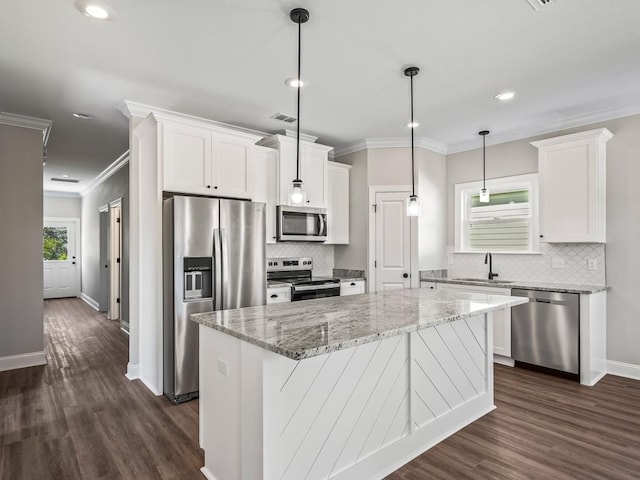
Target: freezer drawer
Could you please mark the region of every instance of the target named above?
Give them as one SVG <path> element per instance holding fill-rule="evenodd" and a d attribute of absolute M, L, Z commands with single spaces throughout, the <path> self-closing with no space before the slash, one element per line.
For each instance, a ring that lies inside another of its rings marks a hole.
<path fill-rule="evenodd" d="M 516 361 L 579 375 L 579 294 L 513 289 L 512 296 L 528 297 L 529 303 L 512 307 L 512 358 Z"/>

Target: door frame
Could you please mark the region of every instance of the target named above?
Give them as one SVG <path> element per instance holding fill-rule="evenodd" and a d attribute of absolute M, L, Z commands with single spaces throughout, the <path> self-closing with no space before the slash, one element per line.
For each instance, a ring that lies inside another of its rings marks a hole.
<path fill-rule="evenodd" d="M 108 203 L 108 244 L 109 276 L 108 318 L 114 320 L 121 320 L 122 314 L 122 305 L 121 301 L 122 297 L 122 198 L 120 197 Z M 119 219 L 120 225 L 116 232 L 113 227 L 116 222 L 113 217 L 116 206 L 120 208 Z M 117 292 L 113 291 L 117 283 Z M 118 314 L 116 319 L 114 316 L 116 310 Z M 117 259 L 121 260 L 118 263 Z"/>
<path fill-rule="evenodd" d="M 411 190 L 411 185 L 373 185 L 369 187 L 369 230 L 368 253 L 368 274 L 369 280 L 367 283 L 369 293 L 377 292 L 376 281 L 377 272 L 374 265 L 376 249 L 376 222 L 377 218 L 375 208 L 377 193 L 392 193 L 396 192 L 400 193 L 407 192 L 409 197 Z M 418 252 L 418 216 L 410 218 L 410 288 L 419 288 L 420 284 L 419 275 Z"/>
<path fill-rule="evenodd" d="M 80 229 L 81 225 L 81 219 L 74 217 L 43 217 L 43 230 L 46 222 L 69 222 L 75 224 L 76 262 L 76 267 L 75 280 L 78 291 L 78 297 L 82 296 L 81 279 L 81 268 L 82 264 L 81 259 L 81 233 Z M 44 267 L 44 258 L 43 260 L 43 269 Z"/>

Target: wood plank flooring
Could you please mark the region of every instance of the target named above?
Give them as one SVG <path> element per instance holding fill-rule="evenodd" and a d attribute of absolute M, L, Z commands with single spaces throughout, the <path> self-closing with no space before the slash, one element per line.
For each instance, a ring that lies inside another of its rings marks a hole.
<path fill-rule="evenodd" d="M 175 406 L 163 397 L 154 397 L 139 381 L 128 381 L 124 376 L 127 360 L 128 339 L 116 322 L 109 321 L 78 299 L 45 301 L 45 339 L 49 365 L 0 373 L 0 479 L 202 479 L 203 452 L 198 447 L 198 401 Z M 593 389 L 542 374 L 497 365 L 495 374 L 497 410 L 459 432 L 389 476 L 388 480 L 568 479 L 640 480 L 640 382 L 608 375 Z"/>

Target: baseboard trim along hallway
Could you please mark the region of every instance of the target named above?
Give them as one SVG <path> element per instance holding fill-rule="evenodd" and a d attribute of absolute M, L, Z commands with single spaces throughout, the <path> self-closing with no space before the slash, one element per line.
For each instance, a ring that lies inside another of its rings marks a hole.
<path fill-rule="evenodd" d="M 638 380 L 640 380 L 640 365 L 631 364 L 627 363 L 609 360 L 607 362 L 607 373 L 609 374 L 623 377 Z"/>
<path fill-rule="evenodd" d="M 47 364 L 46 355 L 44 351 L 40 351 L 38 352 L 33 352 L 22 354 L 0 357 L 0 371 L 5 371 L 36 366 L 45 365 Z"/>
<path fill-rule="evenodd" d="M 99 303 L 95 300 L 83 292 L 81 292 L 80 297 L 82 300 L 97 311 L 99 311 Z"/>

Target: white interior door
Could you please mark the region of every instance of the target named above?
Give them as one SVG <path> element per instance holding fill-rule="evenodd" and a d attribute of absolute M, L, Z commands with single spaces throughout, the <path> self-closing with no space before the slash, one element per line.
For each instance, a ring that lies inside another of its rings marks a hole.
<path fill-rule="evenodd" d="M 410 193 L 409 191 L 396 191 L 392 192 L 375 192 L 375 258 L 374 262 L 376 291 L 403 288 L 410 288 L 411 258 L 411 227 L 410 218 L 406 214 L 405 202 Z"/>
<path fill-rule="evenodd" d="M 77 248 L 79 228 L 79 219 L 45 219 L 43 229 L 43 279 L 44 289 L 43 293 L 45 299 L 52 298 L 75 297 L 80 295 L 79 269 L 77 257 Z"/>

